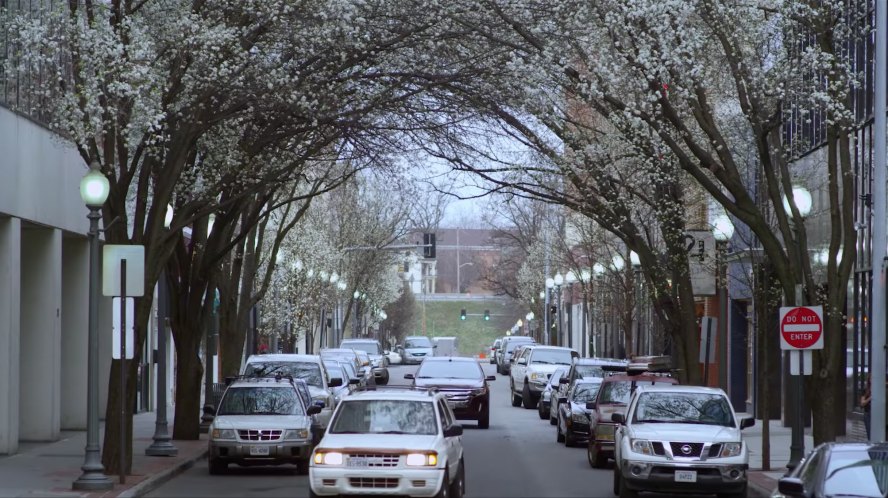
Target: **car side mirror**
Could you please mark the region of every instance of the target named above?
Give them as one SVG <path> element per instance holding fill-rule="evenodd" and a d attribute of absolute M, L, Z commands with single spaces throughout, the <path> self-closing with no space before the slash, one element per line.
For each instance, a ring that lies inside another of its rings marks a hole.
<path fill-rule="evenodd" d="M 560 397 L 557 399 L 557 403 L 560 404 L 567 403 L 567 397 Z"/>
<path fill-rule="evenodd" d="M 355 385 L 360 384 L 360 379 L 356 378 L 350 378 L 348 384 L 351 385 Z"/>
<path fill-rule="evenodd" d="M 312 405 L 308 407 L 307 408 L 306 412 L 309 416 L 318 414 L 322 411 L 322 407 L 317 405 Z"/>
<path fill-rule="evenodd" d="M 624 424 L 625 422 L 625 418 L 624 414 L 620 413 L 613 413 L 611 416 L 611 421 L 618 424 Z"/>
<path fill-rule="evenodd" d="M 569 379 L 564 377 L 563 377 L 559 379 L 559 384 L 567 384 L 569 383 Z"/>
<path fill-rule="evenodd" d="M 517 360 L 517 364 L 520 365 L 526 365 L 527 363 L 526 359 L 525 358 L 521 358 Z"/>
<path fill-rule="evenodd" d="M 337 378 L 331 378 L 329 381 L 328 386 L 331 387 L 338 387 L 343 385 L 343 381 L 341 378 L 335 377 Z"/>
<path fill-rule="evenodd" d="M 414 374 L 410 373 L 406 373 L 405 375 L 404 373 L 404 379 L 414 379 Z"/>
<path fill-rule="evenodd" d="M 454 424 L 444 430 L 444 437 L 454 437 L 463 435 L 463 429 L 462 425 Z"/>
<path fill-rule="evenodd" d="M 315 402 L 314 400 L 313 406 L 318 406 L 316 407 L 322 408 L 326 407 L 326 402 L 322 400 L 316 400 Z"/>
<path fill-rule="evenodd" d="M 755 419 L 752 417 L 745 417 L 740 420 L 740 428 L 741 430 L 745 428 L 754 426 L 755 424 Z"/>
<path fill-rule="evenodd" d="M 225 385 L 228 386 L 233 383 L 236 378 L 237 377 L 231 376 L 226 376 L 224 380 Z"/>
<path fill-rule="evenodd" d="M 496 380 L 496 376 L 490 375 L 491 376 L 486 376 L 485 380 L 488 381 L 494 381 Z"/>
<path fill-rule="evenodd" d="M 778 480 L 778 492 L 787 496 L 794 496 L 801 497 L 806 496 L 803 483 L 798 477 L 784 477 Z"/>
<path fill-rule="evenodd" d="M 586 409 L 592 410 L 595 409 L 596 402 L 594 400 L 592 401 L 587 401 L 585 405 Z"/>

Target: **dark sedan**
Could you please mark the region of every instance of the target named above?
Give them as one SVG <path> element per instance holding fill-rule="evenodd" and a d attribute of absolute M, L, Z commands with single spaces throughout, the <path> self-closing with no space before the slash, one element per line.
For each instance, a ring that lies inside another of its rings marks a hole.
<path fill-rule="evenodd" d="M 542 391 L 540 399 L 537 406 L 540 419 L 544 420 L 549 419 L 551 424 L 555 426 L 556 418 L 552 415 L 556 413 L 554 409 L 557 404 L 557 394 L 559 383 L 559 379 L 567 372 L 567 368 L 559 368 L 553 372 Z"/>
<path fill-rule="evenodd" d="M 570 447 L 582 442 L 588 442 L 590 433 L 590 416 L 591 410 L 587 408 L 587 403 L 596 399 L 600 387 L 603 379 L 594 377 L 587 379 L 577 379 L 567 392 L 566 396 L 557 399 L 558 405 L 557 436 L 556 440 Z"/>
<path fill-rule="evenodd" d="M 798 465 L 786 476 L 778 481 L 778 490 L 773 496 L 796 497 L 884 497 L 888 484 L 888 443 L 825 443 L 818 446 Z"/>
<path fill-rule="evenodd" d="M 413 386 L 425 388 L 434 387 L 444 394 L 457 419 L 477 420 L 479 428 L 489 428 L 490 408 L 489 404 L 490 396 L 488 381 L 495 380 L 495 376 L 486 376 L 475 358 L 445 357 L 426 357 L 415 374 L 405 374 L 405 379 L 413 379 Z"/>

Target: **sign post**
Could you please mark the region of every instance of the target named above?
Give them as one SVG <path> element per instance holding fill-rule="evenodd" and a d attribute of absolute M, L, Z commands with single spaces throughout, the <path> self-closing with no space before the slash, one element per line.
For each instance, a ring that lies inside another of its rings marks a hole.
<path fill-rule="evenodd" d="M 699 361 L 704 365 L 703 382 L 704 387 L 708 385 L 710 365 L 715 361 L 716 345 L 713 339 L 713 333 L 717 326 L 717 318 L 713 317 L 703 317 L 701 321 L 701 329 Z M 723 368 L 720 364 L 719 368 Z"/>
<path fill-rule="evenodd" d="M 126 360 L 133 357 L 135 347 L 134 340 L 128 344 L 128 329 L 127 310 L 128 296 L 144 296 L 144 246 L 134 245 L 106 245 L 103 249 L 103 292 L 104 296 L 119 297 L 119 368 L 120 381 L 119 392 L 120 401 L 119 480 L 120 484 L 125 484 L 126 464 L 129 451 L 127 442 L 126 417 L 126 409 L 129 404 L 126 398 L 126 385 L 127 381 L 126 370 L 127 364 Z M 131 344 L 133 346 L 129 352 L 127 347 Z"/>

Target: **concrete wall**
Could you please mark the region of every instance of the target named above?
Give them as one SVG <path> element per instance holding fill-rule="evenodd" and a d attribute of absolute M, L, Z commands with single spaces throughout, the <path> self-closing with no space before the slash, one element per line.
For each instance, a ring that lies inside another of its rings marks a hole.
<path fill-rule="evenodd" d="M 61 325 L 61 430 L 86 430 L 87 373 L 88 343 L 88 310 L 89 296 L 83 285 L 89 279 L 89 248 L 87 240 L 73 236 L 62 238 L 62 300 Z"/>
<path fill-rule="evenodd" d="M 21 252 L 20 229 L 20 220 L 16 218 L 0 218 L 0 454 L 12 454 L 18 451 L 19 411 L 20 291 L 20 256 Z"/>
<path fill-rule="evenodd" d="M 21 244 L 22 249 L 21 270 L 20 402 L 19 406 L 20 424 L 20 439 L 31 441 L 49 441 L 57 439 L 60 429 L 61 338 L 61 272 L 62 250 L 61 230 L 29 226 L 22 229 Z"/>

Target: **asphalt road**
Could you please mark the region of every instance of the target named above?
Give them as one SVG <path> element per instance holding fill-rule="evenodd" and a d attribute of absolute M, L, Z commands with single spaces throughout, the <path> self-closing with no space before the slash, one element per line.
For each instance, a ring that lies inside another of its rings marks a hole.
<path fill-rule="evenodd" d="M 475 421 L 466 421 L 463 441 L 466 466 L 466 496 L 471 498 L 572 497 L 611 497 L 612 469 L 592 469 L 587 462 L 584 448 L 568 448 L 556 442 L 555 428 L 538 417 L 537 411 L 511 407 L 510 403 L 508 377 L 495 374 L 494 367 L 484 362 L 483 366 L 488 375 L 497 375 L 497 380 L 492 383 L 491 420 L 489 430 L 477 429 Z M 157 498 L 190 497 L 308 497 L 307 476 L 296 475 L 294 467 L 243 468 L 231 465 L 228 475 L 210 477 L 205 460 L 146 496 Z M 415 366 L 392 366 L 390 372 L 392 383 L 404 384 L 403 374 L 415 371 Z"/>

